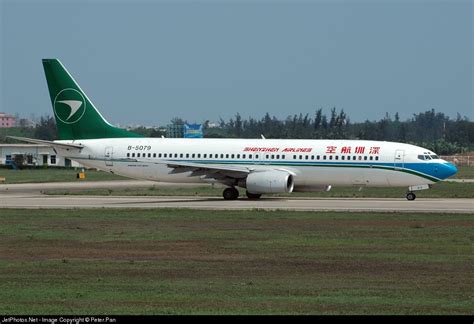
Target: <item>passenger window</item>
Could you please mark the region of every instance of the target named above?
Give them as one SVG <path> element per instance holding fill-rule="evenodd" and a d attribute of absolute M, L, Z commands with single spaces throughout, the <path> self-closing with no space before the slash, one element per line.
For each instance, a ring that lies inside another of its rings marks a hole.
<path fill-rule="evenodd" d="M 295 155 L 294 154 L 293 159 L 297 159 L 297 156 Z"/>
<path fill-rule="evenodd" d="M 132 153 L 132 157 L 135 157 L 135 153 Z"/>
<path fill-rule="evenodd" d="M 161 158 L 162 156 L 161 152 L 160 154 L 159 152 L 158 157 Z"/>
<path fill-rule="evenodd" d="M 201 156 L 201 154 L 197 154 L 197 158 L 200 158 Z"/>
<path fill-rule="evenodd" d="M 320 160 L 320 155 L 317 155 L 316 158 L 318 160 Z"/>
<path fill-rule="evenodd" d="M 174 157 L 177 158 L 178 156 L 177 152 L 176 154 L 175 152 Z"/>
<path fill-rule="evenodd" d="M 190 156 L 193 158 L 195 158 L 195 154 L 194 153 Z"/>
<path fill-rule="evenodd" d="M 189 158 L 189 154 L 190 153 L 186 154 L 186 158 Z"/>
<path fill-rule="evenodd" d="M 249 154 L 249 159 L 252 159 L 252 154 Z"/>
<path fill-rule="evenodd" d="M 356 160 L 356 156 L 353 156 L 353 160 Z"/>
<path fill-rule="evenodd" d="M 301 156 L 300 154 L 299 159 L 302 160 L 303 158 L 302 154 Z"/>
<path fill-rule="evenodd" d="M 284 159 L 285 159 L 285 155 L 282 155 L 281 158 Z"/>
<path fill-rule="evenodd" d="M 339 156 L 335 156 L 335 160 L 338 160 Z"/>
<path fill-rule="evenodd" d="M 326 160 L 326 155 L 324 155 L 323 158 L 323 160 Z"/>
<path fill-rule="evenodd" d="M 371 156 L 368 158 L 372 161 L 373 160 L 373 156 Z"/>
<path fill-rule="evenodd" d="M 309 156 L 307 155 L 305 155 L 305 160 L 308 160 L 309 158 Z"/>
<path fill-rule="evenodd" d="M 367 160 L 367 156 L 364 156 L 364 160 Z"/>
<path fill-rule="evenodd" d="M 166 153 L 163 155 L 165 159 L 166 157 L 167 159 L 167 154 Z"/>
<path fill-rule="evenodd" d="M 333 158 L 332 154 L 330 157 L 329 155 L 329 160 L 332 160 Z"/>
<path fill-rule="evenodd" d="M 224 158 L 224 154 L 222 154 L 220 156 L 222 160 Z"/>
<path fill-rule="evenodd" d="M 245 159 L 246 157 L 245 153 L 244 155 L 243 153 L 242 158 Z"/>
<path fill-rule="evenodd" d="M 232 155 L 231 153 L 231 157 L 233 160 L 235 155 L 233 153 Z"/>
<path fill-rule="evenodd" d="M 127 153 L 127 157 L 130 157 L 130 153 Z"/>
<path fill-rule="evenodd" d="M 341 160 L 345 160 L 345 156 L 341 156 Z"/>
<path fill-rule="evenodd" d="M 259 155 L 257 153 L 255 156 L 255 159 L 258 159 L 259 157 Z"/>
<path fill-rule="evenodd" d="M 156 158 L 156 153 L 153 153 L 153 158 Z"/>
<path fill-rule="evenodd" d="M 204 153 L 203 158 L 207 158 L 207 154 L 205 154 Z"/>
<path fill-rule="evenodd" d="M 375 160 L 379 160 L 379 157 L 377 156 L 376 155 Z"/>
<path fill-rule="evenodd" d="M 180 158 L 183 158 L 183 153 L 181 153 L 180 156 Z"/>
<path fill-rule="evenodd" d="M 240 154 L 237 154 L 237 159 L 240 159 Z"/>
<path fill-rule="evenodd" d="M 358 156 L 358 160 L 362 160 L 362 156 Z"/>
<path fill-rule="evenodd" d="M 209 158 L 212 158 L 213 156 L 213 154 L 209 154 Z"/>
<path fill-rule="evenodd" d="M 229 158 L 229 154 L 224 155 L 226 156 L 226 160 L 227 159 Z"/>
<path fill-rule="evenodd" d="M 148 153 L 148 158 L 151 158 L 151 153 Z"/>

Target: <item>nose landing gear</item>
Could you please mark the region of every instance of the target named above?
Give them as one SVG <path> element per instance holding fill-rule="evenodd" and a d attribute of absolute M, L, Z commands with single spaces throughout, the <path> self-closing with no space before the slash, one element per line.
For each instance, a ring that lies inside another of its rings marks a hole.
<path fill-rule="evenodd" d="M 416 199 L 416 195 L 412 192 L 408 192 L 406 195 L 406 199 L 410 201 L 412 201 Z"/>

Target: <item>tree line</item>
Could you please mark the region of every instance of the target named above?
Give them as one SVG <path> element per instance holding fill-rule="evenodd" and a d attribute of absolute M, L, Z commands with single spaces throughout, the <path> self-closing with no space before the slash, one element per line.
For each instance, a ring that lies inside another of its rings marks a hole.
<path fill-rule="evenodd" d="M 343 109 L 339 110 L 332 108 L 327 116 L 322 109 L 317 109 L 313 115 L 305 114 L 294 114 L 283 120 L 277 118 L 267 113 L 260 119 L 251 118 L 243 119 L 239 113 L 228 120 L 221 119 L 217 127 L 209 127 L 209 121 L 204 122 L 204 137 L 213 138 L 260 138 L 262 134 L 265 138 L 296 139 L 349 139 L 391 141 L 409 143 L 428 148 L 439 154 L 447 155 L 474 150 L 474 122 L 458 114 L 456 119 L 451 119 L 443 113 L 430 110 L 416 114 L 402 122 L 397 112 L 392 118 L 388 113 L 381 119 L 377 121 L 352 122 Z M 57 132 L 54 118 L 50 116 L 45 116 L 33 127 L 22 126 L 9 129 L 0 129 L 0 141 L 13 142 L 4 136 L 19 136 L 50 140 L 57 139 Z M 153 137 L 166 136 L 166 133 L 158 128 L 147 128 L 141 127 L 130 130 L 146 136 Z M 182 124 L 187 122 L 180 118 L 173 118 L 171 124 Z"/>
<path fill-rule="evenodd" d="M 234 117 L 227 121 L 221 119 L 219 127 L 215 128 L 204 127 L 204 137 L 258 138 L 263 134 L 266 138 L 325 139 L 345 139 L 391 141 L 409 143 L 425 147 L 443 155 L 466 152 L 474 149 L 474 122 L 458 114 L 456 119 L 451 119 L 443 113 L 437 112 L 433 109 L 416 114 L 411 118 L 401 122 L 398 112 L 392 117 L 387 113 L 381 120 L 358 122 L 352 123 L 343 109 L 339 110 L 332 108 L 328 117 L 321 109 L 316 110 L 313 116 L 306 114 L 296 114 L 281 120 L 267 113 L 260 119 L 249 118 L 245 120 L 237 113 Z"/>

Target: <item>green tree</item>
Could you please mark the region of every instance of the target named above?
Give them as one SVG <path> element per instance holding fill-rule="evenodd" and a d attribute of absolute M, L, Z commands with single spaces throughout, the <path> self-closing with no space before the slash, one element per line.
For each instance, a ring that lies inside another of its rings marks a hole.
<path fill-rule="evenodd" d="M 40 117 L 40 122 L 38 123 L 34 129 L 34 137 L 38 139 L 49 140 L 56 140 L 57 138 L 57 130 L 55 121 L 53 117 L 50 116 Z"/>

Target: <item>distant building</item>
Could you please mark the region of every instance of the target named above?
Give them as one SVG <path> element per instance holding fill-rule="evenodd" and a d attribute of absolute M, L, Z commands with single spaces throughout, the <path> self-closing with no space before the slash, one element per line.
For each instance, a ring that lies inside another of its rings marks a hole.
<path fill-rule="evenodd" d="M 169 138 L 202 138 L 203 136 L 203 125 L 201 124 L 169 124 L 166 128 L 166 137 Z"/>
<path fill-rule="evenodd" d="M 0 112 L 0 128 L 10 128 L 15 126 L 16 122 L 16 117 L 12 115 L 7 115 L 6 113 Z"/>
<path fill-rule="evenodd" d="M 167 125 L 166 132 L 166 137 L 169 138 L 183 138 L 184 136 L 184 125 L 180 124 L 169 124 L 171 125 Z"/>
<path fill-rule="evenodd" d="M 185 124 L 184 127 L 184 138 L 202 138 L 203 136 L 203 125 L 201 124 Z"/>
<path fill-rule="evenodd" d="M 53 148 L 44 145 L 32 144 L 0 144 L 0 165 L 9 165 L 13 167 L 18 167 L 17 163 L 20 163 L 24 166 L 43 166 L 45 165 L 50 166 L 73 167 L 82 167 L 81 164 L 58 155 L 54 152 Z"/>

